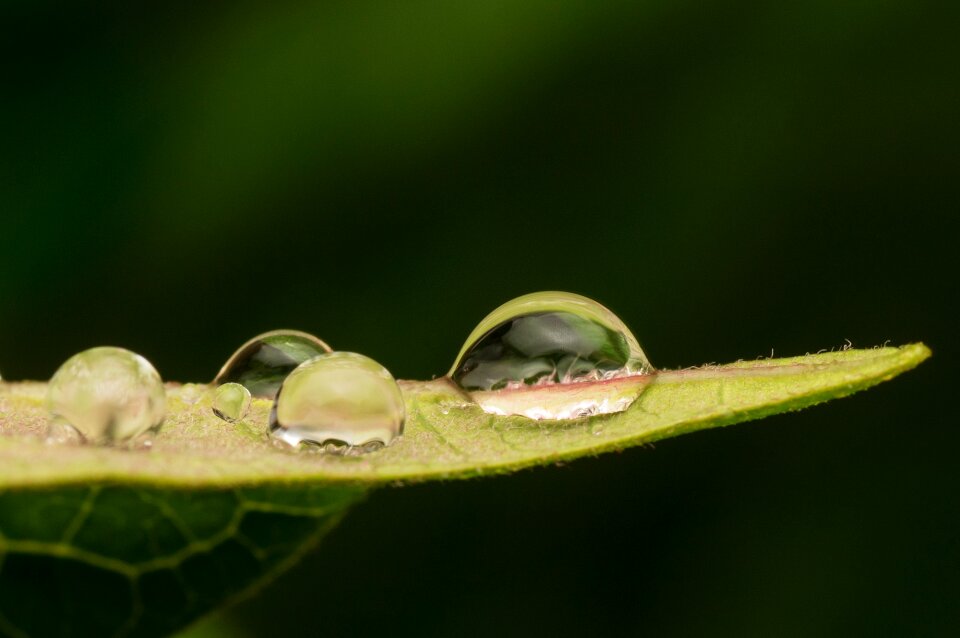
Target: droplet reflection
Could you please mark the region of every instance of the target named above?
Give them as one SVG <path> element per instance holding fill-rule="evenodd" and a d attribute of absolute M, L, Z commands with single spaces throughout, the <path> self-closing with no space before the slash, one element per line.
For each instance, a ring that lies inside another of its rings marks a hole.
<path fill-rule="evenodd" d="M 322 353 L 330 352 L 331 348 L 323 341 L 308 333 L 291 330 L 275 330 L 257 336 L 245 343 L 233 354 L 220 371 L 214 381 L 215 386 L 231 382 L 240 384 L 247 388 L 254 397 L 273 399 L 287 375 L 303 362 Z"/>
<path fill-rule="evenodd" d="M 453 381 L 466 391 L 488 412 L 499 414 L 518 414 L 539 419 L 564 419 L 621 411 L 630 405 L 645 385 L 644 377 L 654 370 L 633 334 L 614 313 L 591 299 L 570 293 L 550 291 L 522 296 L 504 304 L 488 315 L 469 336 L 449 374 Z M 617 382 L 629 378 L 630 382 Z"/>

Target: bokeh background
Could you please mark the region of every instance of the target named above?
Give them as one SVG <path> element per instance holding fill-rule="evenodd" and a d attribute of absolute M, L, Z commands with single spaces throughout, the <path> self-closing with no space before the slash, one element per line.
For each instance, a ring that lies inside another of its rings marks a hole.
<path fill-rule="evenodd" d="M 318 552 L 258 596 L 195 629 L 195 635 L 266 636 L 948 636 L 960 626 L 960 478 L 956 416 L 956 236 L 951 221 L 960 211 L 960 49 L 958 3 L 911 0 L 776 2 L 607 1 L 359 2 L 13 2 L 0 9 L 0 366 L 5 379 L 46 378 L 72 353 L 95 345 L 121 345 L 142 353 L 170 380 L 209 380 L 235 347 L 259 331 L 285 326 L 313 332 L 339 349 L 368 353 L 404 379 L 444 374 L 468 332 L 491 308 L 519 294 L 545 289 L 572 290 L 606 303 L 632 327 L 656 366 L 671 367 L 854 346 L 926 341 L 936 355 L 919 369 L 868 393 L 808 411 L 510 477 L 382 490 L 354 511 Z"/>

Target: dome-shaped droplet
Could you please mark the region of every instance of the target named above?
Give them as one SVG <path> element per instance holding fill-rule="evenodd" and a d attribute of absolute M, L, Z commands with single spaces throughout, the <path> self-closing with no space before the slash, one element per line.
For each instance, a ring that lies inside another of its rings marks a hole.
<path fill-rule="evenodd" d="M 247 388 L 237 383 L 227 383 L 218 387 L 215 391 L 212 406 L 212 410 L 216 416 L 231 423 L 242 419 L 248 411 L 251 403 L 251 394 Z"/>
<path fill-rule="evenodd" d="M 405 414 L 404 402 L 397 383 L 386 368 L 366 356 L 347 352 L 335 352 L 315 357 L 297 367 L 285 380 L 276 398 L 270 418 L 271 437 L 293 448 L 306 444 L 333 453 L 359 453 L 374 450 L 389 444 L 402 433 Z"/>
<path fill-rule="evenodd" d="M 145 358 L 122 348 L 99 347 L 84 351 L 70 358 L 57 371 L 48 384 L 47 405 L 51 417 L 50 438 L 55 441 L 72 440 L 77 433 L 86 441 L 97 443 L 121 443 L 160 427 L 165 415 L 165 390 L 159 374 Z"/>
<path fill-rule="evenodd" d="M 471 395 L 486 411 L 501 414 L 521 414 L 535 418 L 568 418 L 624 410 L 639 392 L 630 384 L 606 385 L 589 389 L 579 384 L 586 382 L 599 383 L 651 373 L 653 369 L 636 339 L 623 322 L 607 308 L 588 298 L 570 293 L 550 291 L 525 295 L 504 304 L 488 315 L 469 336 L 448 376 Z M 534 389 L 560 385 L 572 386 L 564 390 L 553 389 L 549 392 L 530 392 Z"/>
<path fill-rule="evenodd" d="M 321 340 L 308 333 L 291 330 L 275 330 L 257 336 L 242 345 L 230 358 L 220 371 L 213 383 L 219 385 L 231 382 L 238 383 L 246 387 L 254 397 L 273 399 L 287 375 L 303 362 L 320 354 L 330 352 L 331 348 Z"/>
<path fill-rule="evenodd" d="M 187 383 L 175 388 L 175 396 L 182 402 L 187 405 L 194 405 L 209 391 L 209 387 L 205 384 L 191 383 Z"/>

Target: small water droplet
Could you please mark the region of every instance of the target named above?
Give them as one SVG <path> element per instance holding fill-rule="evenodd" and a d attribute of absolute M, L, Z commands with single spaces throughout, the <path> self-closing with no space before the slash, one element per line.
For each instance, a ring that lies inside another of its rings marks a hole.
<path fill-rule="evenodd" d="M 374 451 L 392 443 L 403 431 L 405 408 L 399 386 L 386 368 L 366 356 L 347 352 L 334 352 L 317 356 L 298 366 L 284 381 L 275 401 L 270 417 L 271 438 L 280 442 L 280 447 L 307 449 L 332 454 L 359 454 Z"/>
<path fill-rule="evenodd" d="M 188 405 L 196 404 L 204 395 L 209 387 L 203 384 L 188 383 L 182 385 L 177 389 L 176 396 L 183 402 Z"/>
<path fill-rule="evenodd" d="M 218 387 L 214 395 L 212 409 L 215 415 L 224 420 L 232 423 L 238 421 L 244 417 L 248 411 L 251 403 L 251 394 L 247 388 L 237 383 L 227 383 Z"/>
<path fill-rule="evenodd" d="M 298 365 L 320 354 L 331 352 L 331 348 L 320 339 L 308 333 L 292 330 L 275 330 L 257 336 L 242 345 L 228 360 L 216 377 L 214 384 L 219 385 L 231 382 L 238 383 L 246 387 L 254 397 L 273 399 L 287 375 L 291 373 Z"/>
<path fill-rule="evenodd" d="M 70 358 L 57 371 L 48 384 L 47 405 L 51 419 L 48 439 L 52 442 L 70 442 L 77 439 L 72 430 L 84 441 L 100 444 L 127 442 L 151 430 L 159 429 L 165 415 L 165 390 L 159 374 L 145 358 L 122 348 L 99 347 L 84 351 Z"/>
<path fill-rule="evenodd" d="M 541 292 L 520 297 L 504 304 L 488 315 L 469 336 L 448 376 L 471 396 L 485 411 L 496 414 L 518 414 L 537 419 L 569 419 L 619 411 L 629 406 L 645 385 L 642 376 L 653 372 L 653 368 L 633 334 L 614 313 L 591 299 L 566 292 Z M 627 378 L 634 378 L 628 383 L 616 382 Z"/>
<path fill-rule="evenodd" d="M 75 428 L 60 417 L 54 417 L 50 422 L 48 426 L 45 442 L 54 445 L 77 445 L 85 442 L 85 437 Z"/>

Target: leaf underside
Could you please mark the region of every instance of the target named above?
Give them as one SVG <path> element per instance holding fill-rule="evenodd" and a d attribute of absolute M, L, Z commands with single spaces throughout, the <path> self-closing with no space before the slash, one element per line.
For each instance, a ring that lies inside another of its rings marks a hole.
<path fill-rule="evenodd" d="M 486 414 L 446 380 L 401 383 L 408 410 L 404 436 L 389 448 L 357 458 L 283 452 L 270 445 L 265 434 L 270 401 L 257 400 L 243 422 L 231 425 L 213 416 L 207 386 L 168 386 L 168 419 L 149 450 L 45 445 L 44 383 L 0 384 L 0 636 L 165 636 L 221 604 L 256 589 L 307 551 L 368 488 L 387 483 L 469 477 L 497 473 L 635 446 L 701 429 L 727 425 L 797 409 L 862 390 L 916 366 L 931 354 L 922 343 L 900 347 L 843 351 L 662 372 L 647 377 L 621 379 L 617 384 L 636 384 L 638 399 L 624 412 L 565 421 L 542 421 Z"/>
<path fill-rule="evenodd" d="M 141 488 L 120 484 L 0 491 L 0 636 L 167 636 L 220 605 L 257 589 L 296 561 L 336 524 L 346 508 L 364 492 L 356 487 L 300 486 L 296 489 L 269 486 L 228 490 Z"/>

